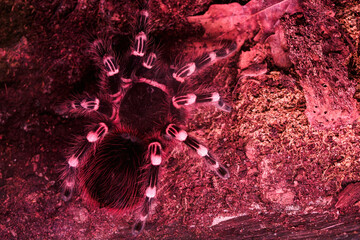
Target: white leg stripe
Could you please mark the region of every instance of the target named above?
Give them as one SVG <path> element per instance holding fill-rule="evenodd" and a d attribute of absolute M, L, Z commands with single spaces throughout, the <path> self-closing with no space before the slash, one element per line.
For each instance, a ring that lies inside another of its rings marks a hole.
<path fill-rule="evenodd" d="M 113 61 L 115 61 L 114 58 L 110 57 L 105 57 L 103 61 L 103 64 L 106 66 L 107 76 L 112 76 L 118 73 L 119 72 L 119 68 L 116 67 Z"/>
<path fill-rule="evenodd" d="M 160 165 L 162 160 L 161 151 L 162 150 L 161 145 L 159 142 L 153 142 L 149 144 L 148 149 L 149 154 L 150 152 L 150 157 L 151 163 L 153 166 L 157 166 Z"/>
<path fill-rule="evenodd" d="M 166 134 L 170 135 L 168 136 L 172 136 L 174 137 L 178 140 L 182 142 L 185 141 L 188 136 L 187 132 L 181 129 L 179 130 L 181 131 L 177 131 L 174 126 L 175 126 L 174 124 L 170 124 L 167 128 L 166 130 Z"/>
<path fill-rule="evenodd" d="M 152 69 L 153 66 L 152 65 L 148 65 L 147 62 L 144 62 L 142 63 L 143 67 L 144 67 L 148 69 Z"/>
<path fill-rule="evenodd" d="M 145 215 L 140 215 L 140 221 L 145 222 L 143 221 L 147 221 L 146 220 L 148 216 L 148 215 L 143 216 Z"/>
<path fill-rule="evenodd" d="M 152 86 L 160 89 L 161 90 L 166 93 L 169 93 L 167 87 L 164 85 L 155 81 L 148 79 L 144 78 L 141 78 L 140 77 L 139 82 L 145 83 Z"/>
<path fill-rule="evenodd" d="M 173 106 L 176 108 L 180 108 L 182 104 L 183 105 L 190 105 L 195 103 L 197 98 L 198 97 L 194 94 L 188 94 L 186 95 L 175 97 L 172 98 Z"/>
<path fill-rule="evenodd" d="M 172 100 L 173 106 L 178 109 L 182 107 L 179 105 L 178 104 L 178 99 L 175 97 L 173 97 Z"/>
<path fill-rule="evenodd" d="M 174 124 L 170 124 L 167 129 L 166 132 L 169 133 L 167 132 L 173 133 L 168 135 L 173 135 L 176 139 L 183 142 L 184 141 L 185 141 L 188 136 L 187 132 L 181 129 L 179 130 L 181 131 L 177 131 L 174 127 Z"/>
<path fill-rule="evenodd" d="M 187 76 L 188 76 L 194 73 L 196 69 L 196 66 L 194 62 L 190 63 L 188 65 L 189 74 L 188 72 Z"/>
<path fill-rule="evenodd" d="M 210 54 L 209 52 L 209 56 L 211 60 L 211 62 L 212 62 L 216 60 L 216 53 L 215 52 L 211 52 Z"/>
<path fill-rule="evenodd" d="M 150 69 L 153 67 L 153 64 L 156 58 L 156 54 L 155 53 L 151 53 L 146 60 L 146 62 L 145 60 L 142 64 L 145 68 Z"/>
<path fill-rule="evenodd" d="M 76 109 L 75 101 L 71 101 L 71 107 L 74 109 Z"/>
<path fill-rule="evenodd" d="M 132 81 L 132 79 L 129 79 L 121 77 L 121 80 L 125 83 L 131 83 Z"/>
<path fill-rule="evenodd" d="M 132 53 L 132 55 L 141 57 L 144 56 L 144 53 L 140 53 L 134 50 L 135 51 L 132 51 L 131 55 Z"/>
<path fill-rule="evenodd" d="M 119 69 L 115 69 L 115 71 L 111 71 L 107 72 L 107 76 L 111 77 L 112 76 L 119 73 Z"/>
<path fill-rule="evenodd" d="M 99 138 L 100 137 L 104 135 L 108 132 L 108 128 L 105 123 L 99 123 L 100 126 L 99 126 L 95 132 L 91 131 L 89 132 L 87 136 L 87 140 L 90 142 L 96 142 Z"/>
<path fill-rule="evenodd" d="M 183 81 L 184 83 L 184 78 L 179 77 L 176 73 L 172 73 L 174 74 L 172 75 L 175 80 L 177 80 L 177 81 L 182 83 Z"/>
<path fill-rule="evenodd" d="M 141 12 L 140 10 L 140 15 L 145 16 L 147 19 L 149 16 L 149 14 L 147 10 L 142 10 Z"/>
<path fill-rule="evenodd" d="M 76 158 L 73 154 L 68 160 L 68 163 L 70 167 L 74 167 L 75 168 L 77 167 L 79 162 L 77 156 Z"/>
<path fill-rule="evenodd" d="M 182 130 L 180 130 L 176 136 L 176 139 L 182 142 L 185 141 L 188 135 L 186 131 Z"/>
<path fill-rule="evenodd" d="M 197 151 L 196 149 L 198 155 L 202 157 L 206 156 L 208 153 L 208 149 L 205 147 L 201 145 L 200 144 L 198 149 L 197 147 Z"/>
<path fill-rule="evenodd" d="M 195 94 L 190 94 L 186 95 L 188 96 L 188 102 L 184 105 L 190 105 L 194 103 L 195 103 L 196 99 L 197 98 Z"/>
<path fill-rule="evenodd" d="M 149 198 L 154 198 L 156 194 L 156 187 L 150 188 L 152 187 L 148 187 L 146 190 L 146 196 Z"/>
<path fill-rule="evenodd" d="M 143 57 L 145 53 L 145 43 L 147 39 L 146 34 L 144 32 L 140 32 L 135 38 L 135 49 L 132 51 L 132 55 L 136 56 Z"/>
<path fill-rule="evenodd" d="M 90 142 L 96 142 L 98 139 L 98 134 L 96 132 L 90 131 L 87 136 L 87 140 Z"/>
<path fill-rule="evenodd" d="M 185 66 L 181 68 L 175 73 L 173 73 L 173 78 L 180 82 L 184 82 L 184 77 L 187 77 L 194 73 L 196 69 L 196 64 L 193 62 L 186 64 Z"/>
<path fill-rule="evenodd" d="M 99 106 L 100 100 L 97 98 L 96 97 L 94 101 L 88 101 L 84 100 L 80 103 L 82 107 L 86 109 L 95 110 L 95 111 L 99 109 Z"/>
<path fill-rule="evenodd" d="M 152 156 L 151 154 L 151 164 L 155 166 L 156 166 L 160 165 L 162 161 L 162 157 L 158 155 L 153 154 Z"/>
<path fill-rule="evenodd" d="M 65 180 L 65 186 L 70 188 L 74 187 L 75 183 L 75 181 L 71 180 L 73 181 Z"/>
<path fill-rule="evenodd" d="M 218 92 L 213 92 L 212 95 L 212 102 L 218 102 L 220 100 L 220 96 Z"/>

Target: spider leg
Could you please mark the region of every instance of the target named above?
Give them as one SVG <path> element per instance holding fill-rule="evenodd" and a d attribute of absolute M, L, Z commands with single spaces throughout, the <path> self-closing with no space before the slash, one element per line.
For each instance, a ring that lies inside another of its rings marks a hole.
<path fill-rule="evenodd" d="M 220 177 L 224 179 L 228 179 L 230 176 L 228 169 L 216 159 L 212 153 L 208 150 L 208 148 L 203 145 L 196 139 L 188 135 L 188 133 L 184 130 L 174 124 L 169 124 L 166 129 L 165 134 L 166 132 L 166 135 L 184 143 L 193 150 L 201 157 L 205 159 L 206 162 L 215 173 Z"/>
<path fill-rule="evenodd" d="M 138 76 L 140 71 L 141 75 L 152 69 L 155 65 L 156 60 L 157 56 L 155 52 L 151 49 L 148 49 L 148 45 L 149 39 L 147 34 L 148 32 L 148 22 L 149 18 L 148 3 L 146 0 L 142 8 L 143 8 L 138 14 L 137 20 L 136 33 L 133 44 L 131 48 L 131 55 L 129 58 L 128 63 L 123 74 L 125 79 L 131 79 L 132 74 L 136 73 Z"/>
<path fill-rule="evenodd" d="M 72 100 L 65 101 L 65 102 L 58 106 L 57 107 L 56 112 L 62 115 L 65 114 L 71 114 L 77 116 L 86 116 L 95 113 L 102 115 L 104 115 L 109 118 L 111 118 L 115 113 L 115 109 L 111 102 L 108 99 L 91 96 L 84 96 L 82 97 L 78 97 Z"/>
<path fill-rule="evenodd" d="M 144 228 L 147 219 L 156 194 L 158 178 L 159 170 L 162 159 L 162 148 L 160 142 L 153 142 L 148 145 L 147 155 L 145 156 L 150 160 L 151 164 L 148 175 L 148 179 L 147 186 L 145 193 L 145 199 L 140 211 L 138 219 L 135 223 L 132 230 L 133 235 L 138 235 Z"/>
<path fill-rule="evenodd" d="M 79 144 L 74 148 L 73 152 L 67 160 L 67 166 L 66 166 L 62 176 L 63 180 L 63 186 L 62 197 L 64 201 L 68 201 L 72 196 L 76 186 L 78 168 L 82 160 L 87 157 L 87 155 L 92 148 L 96 144 L 106 135 L 109 130 L 108 126 L 105 123 L 101 122 L 93 126 L 92 130 L 88 132 L 87 136 L 81 138 Z"/>
<path fill-rule="evenodd" d="M 92 47 L 92 54 L 95 61 L 100 69 L 100 84 L 101 88 L 107 92 L 114 103 L 119 102 L 126 92 L 126 91 L 131 84 L 131 80 L 123 76 L 124 72 L 120 70 L 119 66 L 118 61 L 109 41 L 110 40 L 104 39 L 98 39 L 93 42 Z"/>
<path fill-rule="evenodd" d="M 148 38 L 146 33 L 147 28 L 147 24 L 149 16 L 149 12 L 145 9 L 139 12 L 137 20 L 136 35 L 135 35 L 133 44 L 131 48 L 131 51 L 130 56 L 127 62 L 128 62 L 126 66 L 123 74 L 123 78 L 128 80 L 130 81 L 135 68 L 136 69 L 141 68 L 143 65 L 143 60 L 146 53 L 146 50 Z M 151 59 L 149 59 L 149 64 L 152 64 Z"/>
<path fill-rule="evenodd" d="M 133 44 L 131 48 L 130 56 L 126 59 L 126 63 L 122 68 L 121 72 L 120 72 L 118 63 L 109 41 L 97 39 L 93 44 L 92 50 L 95 60 L 100 68 L 101 72 L 100 76 L 101 80 L 100 84 L 103 89 L 107 90 L 114 103 L 120 102 L 126 92 L 132 84 L 133 80 L 133 75 L 136 71 L 136 69 L 151 69 L 154 65 L 156 57 L 155 53 L 146 54 L 146 44 L 148 40 L 146 33 L 149 14 L 146 7 L 144 10 L 140 11 L 138 15 L 136 33 Z"/>
<path fill-rule="evenodd" d="M 172 74 L 173 78 L 177 81 L 181 83 L 182 83 L 189 77 L 201 69 L 210 64 L 214 63 L 218 60 L 227 57 L 236 50 L 237 46 L 238 45 L 234 42 L 229 45 L 211 52 L 203 54 L 203 55 L 197 58 L 193 61 L 185 64 L 180 67 L 177 71 Z"/>
<path fill-rule="evenodd" d="M 118 92 L 121 87 L 120 72 L 119 66 L 116 57 L 115 53 L 111 47 L 111 42 L 107 39 L 96 39 L 92 44 L 91 52 L 95 61 L 100 69 L 100 85 L 103 89 L 107 89 L 110 93 L 110 94 L 114 94 Z"/>
<path fill-rule="evenodd" d="M 208 103 L 215 104 L 217 108 L 218 108 L 223 111 L 228 112 L 232 110 L 231 106 L 227 105 L 221 97 L 218 92 L 214 92 L 210 93 L 198 94 L 198 95 L 191 93 L 183 95 L 174 96 L 172 99 L 172 103 L 175 108 L 179 108 L 188 106 L 194 104 L 203 104 Z"/>
<path fill-rule="evenodd" d="M 147 25 L 149 17 L 149 12 L 145 9 L 147 9 L 147 7 L 143 7 L 145 8 L 139 12 L 137 22 L 137 26 L 136 31 L 137 33 L 135 37 L 134 43 L 132 48 L 131 55 L 135 56 L 142 57 L 145 55 L 146 45 L 148 38 L 146 34 L 147 30 Z"/>
<path fill-rule="evenodd" d="M 143 61 L 142 64 L 143 67 L 150 70 L 151 69 L 154 67 L 157 56 L 156 55 L 154 52 L 150 52 Z"/>

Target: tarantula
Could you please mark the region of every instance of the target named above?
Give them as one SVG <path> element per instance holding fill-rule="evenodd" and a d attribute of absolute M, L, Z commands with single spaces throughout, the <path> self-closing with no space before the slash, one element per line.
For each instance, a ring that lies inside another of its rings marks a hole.
<path fill-rule="evenodd" d="M 100 92 L 95 96 L 88 95 L 64 102 L 61 106 L 61 113 L 72 114 L 76 116 L 88 116 L 93 123 L 89 127 L 86 136 L 78 137 L 77 142 L 70 152 L 67 163 L 62 175 L 63 183 L 62 197 L 66 202 L 71 198 L 77 184 L 87 200 L 99 206 L 118 211 L 129 209 L 137 210 L 136 220 L 133 229 L 133 235 L 138 234 L 143 230 L 155 198 L 157 190 L 159 167 L 176 142 L 182 142 L 197 153 L 218 176 L 223 179 L 229 178 L 229 172 L 225 166 L 218 161 L 212 152 L 195 138 L 189 135 L 181 126 L 185 125 L 188 118 L 187 112 L 190 105 L 211 103 L 225 112 L 231 112 L 231 107 L 223 101 L 218 92 L 202 91 L 196 88 L 194 76 L 201 69 L 229 55 L 236 50 L 236 44 L 232 43 L 214 51 L 206 53 L 192 61 L 180 65 L 175 69 L 162 63 L 157 58 L 158 54 L 149 43 L 148 36 L 149 2 L 138 12 L 137 23 L 131 49 L 119 58 L 111 46 L 111 40 L 101 39 L 95 40 L 91 45 L 91 50 L 95 63 L 100 69 Z"/>

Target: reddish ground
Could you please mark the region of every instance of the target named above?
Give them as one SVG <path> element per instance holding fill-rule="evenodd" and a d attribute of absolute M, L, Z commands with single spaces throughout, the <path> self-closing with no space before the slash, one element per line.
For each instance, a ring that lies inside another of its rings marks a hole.
<path fill-rule="evenodd" d="M 206 79 L 213 79 L 213 83 L 234 107 L 233 113 L 228 114 L 206 107 L 196 111 L 188 127 L 189 132 L 206 142 L 230 169 L 231 179 L 224 181 L 214 176 L 195 155 L 180 145 L 163 166 L 155 210 L 139 239 L 240 239 L 244 238 L 277 239 L 282 238 L 293 239 L 310 238 L 357 239 L 360 229 L 360 174 L 360 128 L 357 121 L 336 123 L 334 128 L 326 128 L 326 106 L 332 114 L 337 109 L 358 112 L 360 62 L 359 58 L 360 6 L 354 1 L 330 1 L 310 0 L 304 2 L 305 12 L 282 18 L 288 44 L 288 53 L 292 66 L 285 69 L 276 67 L 271 58 L 266 58 L 268 72 L 258 78 L 244 78 L 239 68 L 242 53 L 254 47 L 253 41 L 247 41 L 236 55 L 213 66 L 202 77 Z M 103 210 L 89 208 L 77 194 L 70 202 L 63 202 L 60 197 L 59 171 L 65 162 L 64 152 L 73 135 L 82 134 L 82 127 L 86 119 L 65 118 L 56 114 L 53 107 L 76 93 L 96 91 L 96 73 L 87 52 L 89 36 L 113 28 L 121 34 L 116 43 L 121 48 L 128 46 L 137 5 L 128 1 L 85 1 L 19 1 L 8 0 L 0 2 L 0 203 L 0 239 L 131 239 L 132 215 L 115 216 Z M 204 32 L 201 27 L 189 24 L 186 17 L 204 14 L 211 4 L 228 3 L 232 1 L 185 1 L 155 0 L 151 9 L 154 25 L 152 33 L 155 42 L 161 44 L 163 60 L 170 62 L 174 55 L 188 52 L 195 39 L 200 43 Z M 323 74 L 324 82 L 313 84 L 314 74 L 327 66 L 332 68 Z M 318 49 L 322 58 L 314 64 L 310 55 Z M 356 99 L 355 106 L 345 105 L 343 99 Z M 320 115 L 316 112 L 310 113 L 318 104 L 322 106 Z M 327 77 L 326 73 L 338 76 L 339 81 Z M 326 38 L 327 28 L 331 34 Z M 324 28 L 315 23 L 324 23 Z M 335 43 L 332 36 L 338 36 Z M 314 120 L 325 119 L 323 123 Z M 342 98 L 337 98 L 340 91 Z"/>

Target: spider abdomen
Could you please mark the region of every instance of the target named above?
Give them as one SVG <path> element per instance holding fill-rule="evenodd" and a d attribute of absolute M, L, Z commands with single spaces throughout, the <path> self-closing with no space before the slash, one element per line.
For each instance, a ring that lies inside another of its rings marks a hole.
<path fill-rule="evenodd" d="M 83 189 L 86 194 L 91 200 L 97 202 L 102 207 L 119 210 L 131 208 L 137 205 L 144 195 L 144 183 L 146 180 L 143 173 L 146 163 L 143 157 L 146 150 L 140 141 L 126 133 L 113 132 L 115 133 L 108 134 L 98 146 L 96 151 L 90 156 L 88 160 L 80 169 L 80 177 Z"/>

